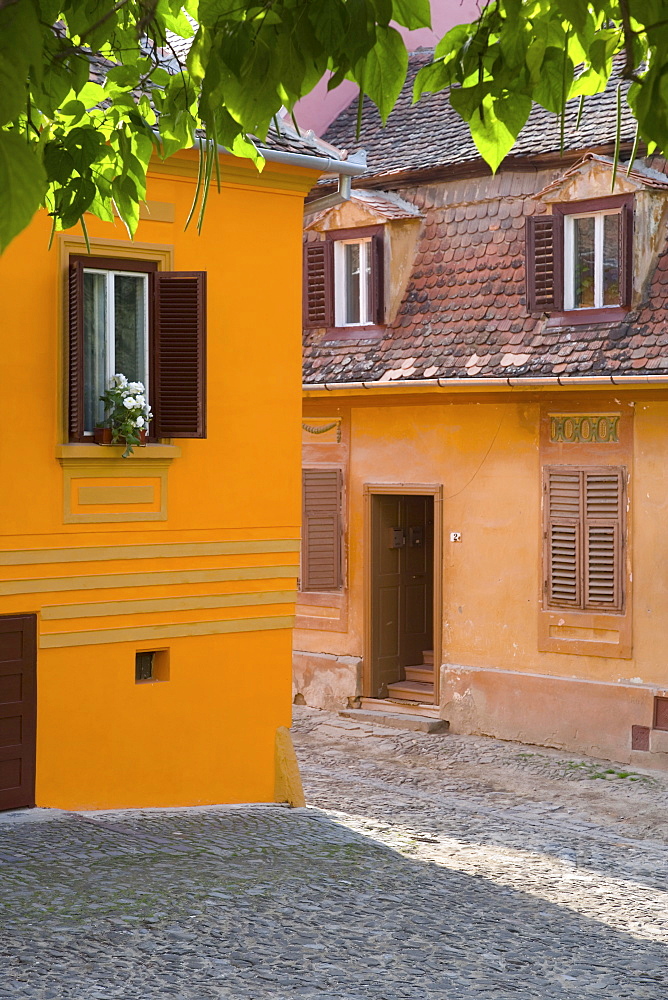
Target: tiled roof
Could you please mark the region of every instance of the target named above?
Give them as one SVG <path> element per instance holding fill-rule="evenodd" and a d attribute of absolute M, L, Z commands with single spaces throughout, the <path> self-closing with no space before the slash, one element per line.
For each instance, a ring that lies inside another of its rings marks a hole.
<path fill-rule="evenodd" d="M 647 285 L 644 301 L 620 322 L 563 328 L 551 326 L 548 318 L 529 315 L 525 302 L 525 217 L 547 210 L 534 194 L 562 172 L 545 170 L 538 173 L 504 171 L 496 175 L 400 190 L 403 198 L 412 201 L 425 215 L 412 274 L 396 318 L 380 339 L 326 343 L 322 333 L 309 333 L 305 346 L 305 381 L 311 383 L 361 381 L 406 381 L 423 378 L 622 374 L 668 374 L 668 247 L 663 250 Z"/>
<path fill-rule="evenodd" d="M 384 128 L 376 108 L 367 98 L 364 102 L 361 136 L 357 141 L 357 102 L 353 102 L 326 130 L 324 138 L 339 148 L 353 151 L 359 148 L 367 149 L 369 168 L 364 177 L 379 177 L 409 170 L 422 170 L 482 162 L 469 133 L 468 127 L 455 112 L 444 92 L 423 95 L 416 104 L 412 104 L 412 87 L 418 70 L 432 61 L 432 50 L 421 49 L 411 54 L 407 82 Z M 569 101 L 565 115 L 565 148 L 570 150 L 595 148 L 614 143 L 617 112 L 617 89 L 615 84 L 601 94 L 587 97 L 580 125 L 576 129 L 580 99 Z M 513 149 L 512 158 L 559 152 L 561 147 L 560 118 L 536 105 Z M 622 142 L 632 142 L 635 136 L 636 124 L 624 99 L 622 105 L 621 138 Z M 622 81 L 622 90 L 629 85 Z"/>

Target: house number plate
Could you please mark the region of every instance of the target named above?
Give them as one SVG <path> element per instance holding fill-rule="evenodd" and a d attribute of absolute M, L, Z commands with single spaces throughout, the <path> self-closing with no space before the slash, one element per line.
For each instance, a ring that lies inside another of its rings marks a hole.
<path fill-rule="evenodd" d="M 567 414 L 563 415 L 550 415 L 551 427 L 551 442 L 580 443 L 619 443 L 618 435 L 619 415 L 602 414 L 596 415 Z"/>

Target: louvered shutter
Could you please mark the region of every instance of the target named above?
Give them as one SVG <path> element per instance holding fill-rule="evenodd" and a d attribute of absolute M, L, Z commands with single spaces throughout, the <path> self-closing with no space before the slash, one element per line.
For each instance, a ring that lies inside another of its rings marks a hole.
<path fill-rule="evenodd" d="M 68 371 L 68 423 L 69 439 L 73 441 L 82 441 L 84 436 L 84 355 L 83 314 L 84 307 L 83 292 L 83 263 L 77 260 L 69 266 L 69 290 Z"/>
<path fill-rule="evenodd" d="M 577 470 L 553 467 L 546 470 L 545 486 L 546 496 L 546 523 L 545 538 L 546 592 L 549 605 L 579 607 L 581 603 L 581 524 L 582 502 L 582 474 Z"/>
<path fill-rule="evenodd" d="M 584 607 L 618 610 L 622 607 L 621 573 L 622 569 L 621 549 L 623 512 L 623 473 L 621 469 L 610 468 L 584 472 L 584 510 L 583 514 L 584 528 Z"/>
<path fill-rule="evenodd" d="M 372 237 L 371 244 L 371 306 L 370 313 L 373 324 L 380 325 L 384 324 L 384 249 L 382 236 L 378 234 Z"/>
<path fill-rule="evenodd" d="M 632 204 L 624 204 L 621 209 L 619 233 L 620 245 L 619 259 L 620 263 L 620 306 L 631 307 L 633 292 L 633 222 L 634 212 Z"/>
<path fill-rule="evenodd" d="M 527 307 L 530 312 L 539 312 L 563 309 L 563 219 L 561 215 L 545 216 L 529 216 L 526 221 L 526 263 Z"/>
<path fill-rule="evenodd" d="M 203 438 L 206 434 L 206 272 L 155 272 L 154 279 L 153 387 L 151 393 L 155 433 L 158 437 Z"/>
<path fill-rule="evenodd" d="M 303 322 L 305 328 L 325 328 L 333 325 L 333 248 L 331 240 L 308 242 L 304 243 L 303 294 Z"/>
<path fill-rule="evenodd" d="M 301 589 L 305 591 L 322 591 L 335 590 L 341 588 L 341 507 L 342 477 L 341 470 L 321 469 L 304 469 L 303 474 L 303 524 Z"/>

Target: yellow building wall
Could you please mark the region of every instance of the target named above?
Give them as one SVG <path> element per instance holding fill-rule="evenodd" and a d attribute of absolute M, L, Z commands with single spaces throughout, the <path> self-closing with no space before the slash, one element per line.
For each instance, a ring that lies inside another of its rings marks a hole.
<path fill-rule="evenodd" d="M 142 219 L 134 242 L 173 250 L 172 269 L 208 271 L 207 438 L 150 444 L 122 463 L 115 449 L 64 443 L 64 242 L 58 235 L 48 251 L 49 219 L 40 216 L 0 258 L 3 348 L 0 388 L 5 420 L 0 451 L 0 614 L 38 614 L 38 664 L 37 805 L 90 808 L 274 800 L 275 729 L 290 724 L 290 651 L 300 531 L 301 235 L 304 196 L 318 175 L 310 171 L 268 164 L 262 176 L 251 166 L 224 156 L 222 192 L 212 185 L 202 235 L 184 227 L 195 187 L 196 161 L 186 153 L 154 168 L 146 195 L 155 219 Z M 64 486 L 66 473 L 95 488 L 139 483 L 154 489 L 154 504 L 107 503 L 75 509 L 120 515 L 128 520 L 68 522 Z M 136 650 L 169 649 L 169 680 L 136 684 L 133 676 Z M 97 241 L 127 241 L 124 227 L 89 218 L 87 226 L 94 253 Z M 159 512 L 161 520 L 137 520 L 136 512 Z"/>
<path fill-rule="evenodd" d="M 540 629 L 542 574 L 542 463 L 540 431 L 541 407 L 548 397 L 536 392 L 495 393 L 401 398 L 399 393 L 305 400 L 305 421 L 339 416 L 350 434 L 345 458 L 347 555 L 341 626 L 319 630 L 315 621 L 295 631 L 296 665 L 311 686 L 319 668 L 330 677 L 329 696 L 359 696 L 361 672 L 352 686 L 350 665 L 364 658 L 365 548 L 364 484 L 406 484 L 442 484 L 443 500 L 441 710 L 455 731 L 484 732 L 501 737 L 589 751 L 617 759 L 668 766 L 668 749 L 657 735 L 653 754 L 631 751 L 631 726 L 652 726 L 653 696 L 668 694 L 664 639 L 668 625 L 668 552 L 660 522 L 668 504 L 668 401 L 659 392 L 616 392 L 613 398 L 585 390 L 580 394 L 551 395 L 548 405 L 558 412 L 580 407 L 595 412 L 612 408 L 632 419 L 632 440 L 622 458 L 607 445 L 590 446 L 585 460 L 595 465 L 619 461 L 631 471 L 628 537 L 631 568 L 629 587 L 632 652 L 631 657 L 541 650 Z M 327 445 L 308 444 L 304 464 L 327 462 Z M 582 453 L 565 444 L 557 461 L 582 465 Z M 449 542 L 450 532 L 461 532 L 462 542 Z M 316 656 L 339 657 L 339 665 Z"/>

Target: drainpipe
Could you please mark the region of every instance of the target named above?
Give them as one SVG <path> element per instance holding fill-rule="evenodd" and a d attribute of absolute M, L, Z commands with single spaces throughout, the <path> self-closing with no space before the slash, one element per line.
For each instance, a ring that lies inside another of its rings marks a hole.
<path fill-rule="evenodd" d="M 419 388 L 465 388 L 474 389 L 478 387 L 517 388 L 529 387 L 537 388 L 554 386 L 567 389 L 571 386 L 593 386 L 610 385 L 618 387 L 654 385 L 660 387 L 668 387 L 668 376 L 654 375 L 608 376 L 559 376 L 527 378 L 512 377 L 454 378 L 449 379 L 441 378 L 366 382 L 362 381 L 303 384 L 302 388 L 304 392 L 333 392 L 337 390 L 368 390 L 400 387 L 404 389 Z"/>
<path fill-rule="evenodd" d="M 306 203 L 304 207 L 304 215 L 307 216 L 336 206 L 350 200 L 352 179 L 351 175 L 339 175 L 338 184 L 338 190 L 319 199 Z"/>

